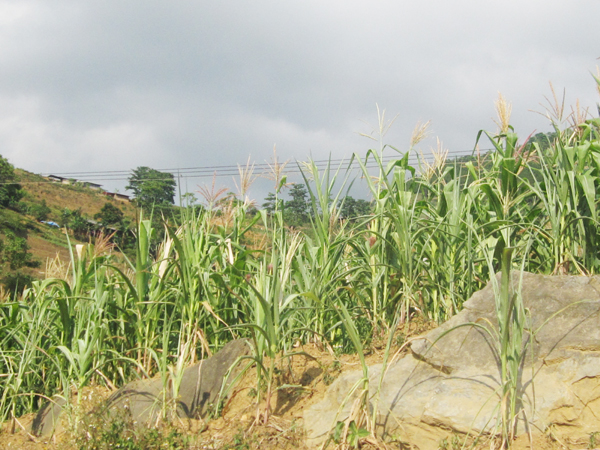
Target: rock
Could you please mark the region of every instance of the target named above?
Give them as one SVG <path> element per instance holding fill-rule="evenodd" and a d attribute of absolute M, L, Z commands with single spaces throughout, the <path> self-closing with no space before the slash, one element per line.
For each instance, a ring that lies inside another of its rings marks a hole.
<path fill-rule="evenodd" d="M 63 406 L 66 404 L 66 400 L 62 397 L 55 396 L 52 400 L 48 402 L 38 411 L 31 424 L 31 430 L 33 435 L 40 436 L 47 436 L 53 434 L 53 433 L 62 429 L 59 419 Z"/>
<path fill-rule="evenodd" d="M 497 327 L 493 284 L 489 283 L 485 289 L 474 294 L 461 312 L 442 325 L 411 344 L 411 354 L 388 367 L 381 389 L 378 411 L 378 426 L 382 433 L 416 445 L 422 450 L 437 449 L 441 440 L 451 432 L 464 434 L 495 433 L 499 430 L 500 374 L 496 338 L 470 322 L 491 330 Z M 522 297 L 529 316 L 528 328 L 534 331 L 533 336 L 525 333 L 526 349 L 521 364 L 519 386 L 524 414 L 518 417 L 517 433 L 543 433 L 551 426 L 555 437 L 566 435 L 589 439 L 589 434 L 600 429 L 600 277 L 546 276 L 522 273 Z M 362 372 L 345 373 L 331 386 L 324 400 L 305 411 L 304 418 L 308 445 L 318 445 L 326 438 L 335 421 L 345 419 L 350 413 L 351 401 L 342 406 L 345 397 Z M 380 365 L 370 368 L 371 392 L 376 391 L 381 369 Z M 520 273 L 513 272 L 513 285 L 518 286 Z"/>
<path fill-rule="evenodd" d="M 163 402 L 167 402 L 167 406 L 181 419 L 204 418 L 218 398 L 226 375 L 228 371 L 238 358 L 249 353 L 249 343 L 245 340 L 240 339 L 229 342 L 215 355 L 185 369 L 181 378 L 177 400 L 173 400 L 172 379 L 168 379 L 166 392 L 161 379 L 140 380 L 129 383 L 114 393 L 106 402 L 104 407 L 111 411 L 116 411 L 122 408 L 126 408 L 135 422 L 139 424 L 151 424 L 159 418 L 162 410 Z M 39 411 L 32 424 L 32 433 L 38 436 L 47 436 L 53 432 L 64 403 L 47 404 Z"/>
<path fill-rule="evenodd" d="M 179 418 L 198 418 L 205 417 L 210 408 L 215 402 L 219 396 L 224 379 L 229 369 L 239 357 L 248 353 L 249 349 L 247 341 L 243 340 L 234 340 L 225 345 L 218 353 L 211 357 L 185 369 L 180 383 L 178 400 L 172 406 Z M 163 383 L 161 379 L 135 381 L 126 385 L 113 394 L 107 401 L 107 408 L 128 408 L 133 420 L 142 423 L 155 422 L 160 413 L 163 402 Z M 165 401 L 173 402 L 172 390 L 169 382 L 169 388 L 164 396 Z"/>

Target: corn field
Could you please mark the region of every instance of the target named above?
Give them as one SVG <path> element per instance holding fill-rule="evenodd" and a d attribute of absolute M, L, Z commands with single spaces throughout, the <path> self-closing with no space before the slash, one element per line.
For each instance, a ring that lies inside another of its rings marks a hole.
<path fill-rule="evenodd" d="M 214 352 L 235 337 L 249 337 L 254 344 L 253 360 L 269 393 L 276 356 L 285 357 L 298 342 L 320 342 L 340 351 L 357 351 L 377 336 L 389 336 L 397 325 L 419 316 L 442 323 L 461 309 L 461 304 L 490 280 L 489 260 L 499 262 L 503 249 L 510 247 L 525 260 L 525 269 L 535 273 L 588 274 L 599 273 L 600 119 L 588 119 L 563 130 L 556 127 L 556 138 L 547 145 L 522 141 L 506 122 L 497 134 L 480 133 L 478 140 L 489 140 L 494 151 L 462 161 L 445 161 L 413 167 L 408 162 L 414 146 L 403 152 L 380 143 L 363 157 L 354 156 L 361 167 L 373 202 L 372 213 L 353 222 L 340 219 L 339 208 L 345 174 L 341 168 L 320 170 L 310 161 L 302 167 L 313 210 L 310 227 L 296 231 L 285 226 L 281 211 L 248 215 L 249 203 L 236 203 L 226 210 L 183 210 L 180 228 L 166 227 L 165 238 L 156 250 L 149 245 L 156 231 L 150 220 L 140 220 L 137 231 L 137 253 L 134 261 L 118 261 L 106 240 L 74 247 L 68 273 L 36 282 L 19 297 L 0 302 L 0 421 L 35 411 L 52 395 L 66 396 L 92 383 L 116 387 L 138 377 L 177 376 L 187 365 Z M 398 155 L 390 163 L 383 160 L 388 155 Z M 375 177 L 366 166 L 377 165 Z"/>

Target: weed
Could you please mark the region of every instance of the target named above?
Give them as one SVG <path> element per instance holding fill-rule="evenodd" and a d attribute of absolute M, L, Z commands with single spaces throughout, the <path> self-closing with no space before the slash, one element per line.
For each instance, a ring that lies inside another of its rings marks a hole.
<path fill-rule="evenodd" d="M 448 437 L 445 438 L 440 442 L 439 447 L 440 450 L 458 450 L 462 449 L 463 445 L 462 440 L 458 435 L 454 434 L 452 434 L 449 441 Z"/>
<path fill-rule="evenodd" d="M 341 365 L 340 360 L 336 359 L 330 364 L 321 366 L 321 370 L 323 371 L 323 381 L 327 386 L 333 383 L 339 374 L 341 370 Z"/>
<path fill-rule="evenodd" d="M 231 442 L 223 447 L 223 450 L 250 450 L 251 446 L 249 445 L 251 444 L 250 439 L 246 438 L 246 434 L 243 430 L 239 430 L 233 437 Z"/>
<path fill-rule="evenodd" d="M 600 441 L 598 438 L 600 437 L 600 432 L 596 431 L 589 434 L 589 440 L 588 447 L 589 449 L 593 449 L 597 448 L 598 444 Z"/>
<path fill-rule="evenodd" d="M 81 450 L 104 450 L 115 449 L 138 450 L 160 450 L 164 449 L 171 450 L 183 450 L 189 448 L 189 439 L 176 429 L 167 426 L 148 428 L 135 424 L 128 410 L 123 409 L 118 412 L 108 412 L 91 414 L 84 418 L 80 433 L 74 439 L 77 448 Z"/>

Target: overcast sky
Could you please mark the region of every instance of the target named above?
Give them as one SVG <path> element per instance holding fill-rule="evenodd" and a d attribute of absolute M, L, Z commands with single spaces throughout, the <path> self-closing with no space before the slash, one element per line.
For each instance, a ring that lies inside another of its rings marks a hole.
<path fill-rule="evenodd" d="M 375 143 L 357 134 L 372 132 L 377 122 L 376 104 L 397 120 L 386 137 L 387 143 L 406 150 L 415 122 L 431 120 L 433 136 L 420 147 L 427 152 L 438 136 L 451 153 L 473 148 L 478 130 L 496 131 L 494 101 L 500 91 L 513 104 L 512 124 L 523 139 L 533 131 L 550 131 L 549 120 L 529 110 L 542 111 L 551 81 L 560 95 L 565 88 L 567 106 L 579 99 L 597 117 L 596 102 L 600 101 L 592 75 L 600 61 L 599 30 L 600 0 L 482 0 L 376 1 L 340 0 L 169 1 L 104 1 L 18 0 L 0 2 L 0 153 L 16 166 L 36 173 L 129 170 L 142 165 L 158 169 L 233 165 L 251 159 L 259 164 L 271 158 L 274 144 L 281 159 L 340 158 L 364 152 Z M 189 191 L 210 180 L 189 178 L 185 182 Z M 125 181 L 99 181 L 108 189 L 123 188 Z M 235 187 L 228 178 L 218 183 Z"/>

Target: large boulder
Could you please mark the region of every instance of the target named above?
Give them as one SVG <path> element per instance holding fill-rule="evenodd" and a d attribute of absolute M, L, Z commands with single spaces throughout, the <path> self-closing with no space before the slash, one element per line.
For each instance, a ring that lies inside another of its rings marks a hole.
<path fill-rule="evenodd" d="M 155 423 L 164 410 L 182 419 L 193 419 L 204 418 L 218 399 L 227 374 L 231 367 L 240 357 L 248 354 L 250 349 L 249 344 L 246 340 L 238 339 L 228 343 L 215 355 L 185 369 L 179 382 L 178 394 L 176 399 L 173 394 L 173 381 L 170 377 L 165 383 L 159 378 L 140 380 L 129 383 L 110 396 L 103 406 L 109 413 L 113 411 L 126 410 L 134 422 L 141 425 Z M 57 401 L 49 403 L 40 410 L 32 424 L 32 433 L 38 436 L 46 436 L 54 432 L 56 427 L 60 424 L 59 418 L 65 401 Z M 233 377 L 229 377 L 228 382 L 231 382 Z"/>
<path fill-rule="evenodd" d="M 240 339 L 229 342 L 215 355 L 185 369 L 180 382 L 177 399 L 173 397 L 172 380 L 168 380 L 166 389 L 161 379 L 143 380 L 131 382 L 114 393 L 107 401 L 106 406 L 110 409 L 126 408 L 135 422 L 142 424 L 150 424 L 155 422 L 165 407 L 180 418 L 196 419 L 205 417 L 220 395 L 224 380 L 230 368 L 238 358 L 248 353 L 250 348 L 247 341 Z"/>
<path fill-rule="evenodd" d="M 382 433 L 416 445 L 422 450 L 437 449 L 441 440 L 453 433 L 477 435 L 495 433 L 499 430 L 500 406 L 500 367 L 497 338 L 482 328 L 497 330 L 494 289 L 491 281 L 486 288 L 476 293 L 464 305 L 463 311 L 438 328 L 411 343 L 411 354 L 388 366 L 381 388 L 378 405 L 378 425 Z M 512 272 L 514 289 L 522 281 L 522 299 L 527 312 L 529 333 L 525 333 L 519 383 L 522 411 L 517 420 L 517 433 L 544 433 L 551 427 L 554 436 L 588 439 L 590 433 L 600 430 L 600 277 L 546 276 Z M 330 388 L 324 400 L 308 409 L 304 414 L 308 445 L 316 445 L 326 439 L 335 422 L 348 418 L 352 404 L 346 396 L 363 372 L 344 373 Z M 382 367 L 378 365 L 369 368 L 371 393 L 376 393 Z M 371 396 L 371 409 L 375 398 Z"/>

